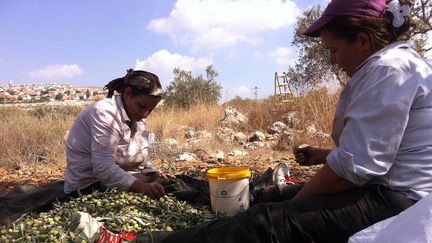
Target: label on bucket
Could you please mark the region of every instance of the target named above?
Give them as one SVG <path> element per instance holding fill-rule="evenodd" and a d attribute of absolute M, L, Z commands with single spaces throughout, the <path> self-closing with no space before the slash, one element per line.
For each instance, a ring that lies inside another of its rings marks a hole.
<path fill-rule="evenodd" d="M 247 178 L 237 180 L 221 180 L 209 179 L 209 187 L 210 191 L 211 205 L 213 210 L 216 214 L 229 215 L 233 215 L 237 213 L 245 210 L 249 208 L 249 179 Z"/>

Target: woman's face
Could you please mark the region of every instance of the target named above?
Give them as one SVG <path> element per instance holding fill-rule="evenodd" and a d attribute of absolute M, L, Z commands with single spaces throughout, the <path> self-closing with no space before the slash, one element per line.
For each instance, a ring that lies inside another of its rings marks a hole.
<path fill-rule="evenodd" d="M 132 95 L 132 91 L 130 87 L 127 87 L 123 95 L 123 100 L 126 111 L 131 121 L 136 122 L 148 117 L 152 111 L 160 101 L 161 99 L 157 97 L 153 96 L 145 95 L 142 94 Z"/>
<path fill-rule="evenodd" d="M 320 36 L 323 44 L 325 48 L 329 50 L 329 62 L 332 64 L 336 64 L 346 72 L 348 76 L 352 76 L 355 72 L 358 66 L 372 54 L 373 52 L 371 48 L 369 39 L 367 35 L 363 33 L 359 33 L 354 41 L 350 41 L 346 39 L 341 39 L 336 37 L 328 31 L 322 31 Z"/>

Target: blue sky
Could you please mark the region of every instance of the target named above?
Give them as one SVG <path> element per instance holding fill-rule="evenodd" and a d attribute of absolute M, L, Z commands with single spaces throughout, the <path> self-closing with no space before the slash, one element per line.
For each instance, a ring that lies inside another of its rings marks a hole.
<path fill-rule="evenodd" d="M 70 83 L 75 86 L 96 86 L 103 87 L 108 81 L 125 75 L 128 68 L 142 69 L 158 74 L 165 88 L 172 79 L 172 68 L 178 67 L 184 70 L 190 70 L 195 74 L 205 74 L 205 67 L 212 64 L 219 73 L 218 80 L 224 88 L 222 102 L 226 101 L 238 95 L 245 98 L 254 98 L 253 87 L 258 86 L 258 98 L 265 98 L 273 93 L 274 72 L 283 72 L 297 57 L 296 50 L 291 46 L 292 34 L 296 18 L 308 7 L 319 4 L 326 7 L 327 0 L 167 0 L 0 0 L 0 86 L 11 81 L 16 84 L 49 83 Z"/>

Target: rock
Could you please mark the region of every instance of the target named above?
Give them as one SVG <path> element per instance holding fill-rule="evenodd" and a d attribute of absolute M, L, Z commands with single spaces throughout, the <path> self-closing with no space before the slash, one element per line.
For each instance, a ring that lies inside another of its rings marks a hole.
<path fill-rule="evenodd" d="M 330 135 L 323 132 L 317 130 L 315 125 L 313 124 L 309 125 L 308 125 L 306 129 L 306 132 L 309 136 L 317 138 L 322 141 L 324 142 L 328 140 L 330 137 Z"/>
<path fill-rule="evenodd" d="M 187 161 L 187 162 L 191 161 L 195 161 L 197 160 L 195 156 L 195 154 L 186 152 L 184 152 L 182 153 L 177 155 L 176 161 Z"/>
<path fill-rule="evenodd" d="M 156 143 L 157 142 L 156 139 L 156 135 L 153 133 L 149 133 L 149 143 L 151 144 L 152 143 Z"/>
<path fill-rule="evenodd" d="M 231 128 L 225 127 L 219 127 L 218 129 L 217 136 L 223 140 L 225 141 L 229 141 L 233 140 L 233 137 L 235 132 Z"/>
<path fill-rule="evenodd" d="M 318 131 L 318 132 L 315 133 L 314 136 L 315 137 L 324 142 L 329 140 L 330 139 L 330 135 L 326 133 Z"/>
<path fill-rule="evenodd" d="M 278 142 L 275 147 L 276 150 L 291 150 L 292 148 L 294 137 L 292 133 L 288 131 L 284 131 L 281 135 L 278 141 Z"/>
<path fill-rule="evenodd" d="M 282 121 L 290 128 L 294 128 L 299 124 L 301 120 L 297 112 L 296 111 L 292 111 L 292 112 L 287 113 L 282 116 Z"/>
<path fill-rule="evenodd" d="M 264 142 L 258 141 L 254 141 L 249 143 L 248 143 L 244 145 L 244 149 L 262 148 L 266 147 L 266 144 Z"/>
<path fill-rule="evenodd" d="M 265 140 L 266 137 L 264 133 L 260 131 L 256 131 L 253 135 L 248 138 L 248 142 L 262 141 L 266 141 Z"/>
<path fill-rule="evenodd" d="M 278 133 L 282 133 L 286 127 L 286 124 L 280 121 L 277 121 L 275 122 L 267 128 L 268 133 L 273 134 Z"/>
<path fill-rule="evenodd" d="M 185 132 L 185 137 L 188 139 L 195 139 L 196 137 L 196 132 L 192 130 L 189 130 Z"/>
<path fill-rule="evenodd" d="M 228 154 L 229 156 L 236 157 L 240 157 L 248 155 L 248 152 L 246 151 L 236 150 L 234 150 L 229 153 Z"/>
<path fill-rule="evenodd" d="M 238 132 L 233 135 L 233 139 L 236 141 L 245 141 L 247 138 L 247 136 L 241 132 Z"/>
<path fill-rule="evenodd" d="M 168 139 L 167 140 L 166 138 L 165 143 L 169 145 L 176 146 L 179 144 L 178 141 L 172 138 Z"/>
<path fill-rule="evenodd" d="M 309 135 L 313 136 L 317 131 L 316 126 L 313 124 L 311 124 L 307 126 L 306 129 L 306 133 Z"/>
<path fill-rule="evenodd" d="M 212 138 L 212 134 L 209 132 L 205 130 L 201 131 L 198 131 L 196 135 L 199 138 L 207 139 L 211 139 Z"/>
<path fill-rule="evenodd" d="M 222 151 L 216 151 L 216 152 L 209 155 L 209 158 L 212 159 L 217 160 L 215 161 L 222 162 L 224 159 L 224 152 Z"/>
<path fill-rule="evenodd" d="M 221 124 L 227 127 L 237 127 L 242 125 L 246 125 L 248 122 L 248 118 L 236 110 L 236 109 L 229 107 L 224 111 L 224 118 L 220 119 L 219 122 Z"/>
<path fill-rule="evenodd" d="M 267 141 L 273 141 L 279 139 L 280 136 L 282 136 L 278 133 L 274 133 L 276 134 L 266 134 L 265 139 Z"/>

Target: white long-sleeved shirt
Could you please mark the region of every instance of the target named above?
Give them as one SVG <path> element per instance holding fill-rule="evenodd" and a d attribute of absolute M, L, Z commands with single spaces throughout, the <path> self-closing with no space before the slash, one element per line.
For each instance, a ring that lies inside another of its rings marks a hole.
<path fill-rule="evenodd" d="M 131 122 L 125 110 L 120 96 L 114 96 L 114 98 L 102 100 L 94 103 L 85 108 L 77 117 L 69 133 L 66 146 L 67 166 L 65 173 L 65 179 L 64 190 L 66 194 L 84 188 L 94 183 L 99 181 L 107 187 L 116 187 L 126 191 L 137 178 L 126 171 L 144 168 L 144 173 L 159 172 L 148 159 L 148 139 L 149 131 L 145 119 L 135 123 Z M 132 130 L 128 124 L 131 124 Z"/>
<path fill-rule="evenodd" d="M 403 193 L 409 198 L 419 200 L 432 191 L 432 65 L 428 63 L 409 47 L 408 43 L 401 42 L 391 44 L 371 56 L 360 65 L 355 73 L 341 93 L 334 118 L 332 137 L 337 147 L 327 157 L 327 163 L 335 173 L 357 185 L 371 184 L 378 183 Z"/>

